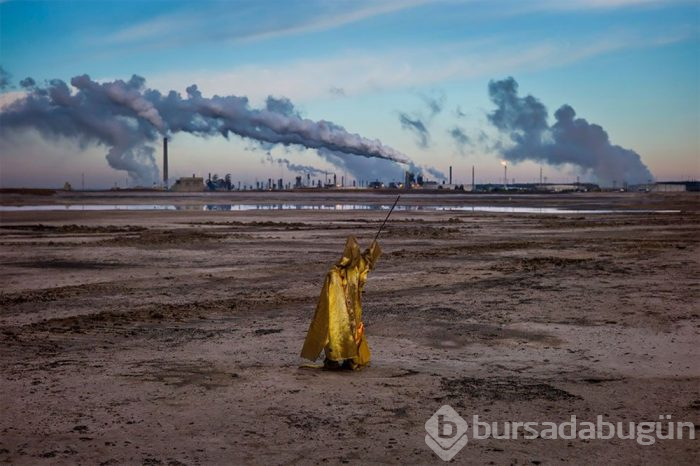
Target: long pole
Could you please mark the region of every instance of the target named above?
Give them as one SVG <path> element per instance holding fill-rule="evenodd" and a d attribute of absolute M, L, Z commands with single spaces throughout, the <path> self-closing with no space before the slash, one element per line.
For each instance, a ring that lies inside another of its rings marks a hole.
<path fill-rule="evenodd" d="M 380 227 L 373 241 L 374 243 L 377 240 L 381 232 L 389 217 L 393 211 L 398 202 L 400 198 L 400 194 L 396 199 L 389 212 Z"/>

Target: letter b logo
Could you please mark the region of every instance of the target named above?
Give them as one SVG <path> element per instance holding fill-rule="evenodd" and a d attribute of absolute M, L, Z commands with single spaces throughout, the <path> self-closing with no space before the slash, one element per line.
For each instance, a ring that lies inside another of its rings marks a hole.
<path fill-rule="evenodd" d="M 467 422 L 452 408 L 448 405 L 444 405 L 437 410 L 425 424 L 427 434 L 425 438 L 426 443 L 442 460 L 447 461 L 451 459 L 467 444 L 468 438 L 466 434 L 468 427 Z"/>
<path fill-rule="evenodd" d="M 438 437 L 443 438 L 451 439 L 454 437 L 457 430 L 457 426 L 455 422 L 450 420 L 446 420 L 444 414 L 438 414 Z"/>

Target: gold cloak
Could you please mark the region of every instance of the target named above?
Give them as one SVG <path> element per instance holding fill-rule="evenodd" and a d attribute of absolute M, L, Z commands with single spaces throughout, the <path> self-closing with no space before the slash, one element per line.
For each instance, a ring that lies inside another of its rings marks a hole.
<path fill-rule="evenodd" d="M 325 349 L 325 355 L 328 360 L 335 361 L 350 360 L 353 367 L 367 365 L 370 360 L 370 353 L 364 332 L 364 326 L 362 322 L 361 294 L 366 281 L 368 272 L 372 270 L 381 253 L 381 249 L 376 241 L 362 254 L 355 236 L 348 236 L 342 258 L 331 268 L 326 277 L 317 305 L 314 317 L 310 325 L 301 353 L 302 357 L 313 361 L 317 359 L 321 351 Z"/>

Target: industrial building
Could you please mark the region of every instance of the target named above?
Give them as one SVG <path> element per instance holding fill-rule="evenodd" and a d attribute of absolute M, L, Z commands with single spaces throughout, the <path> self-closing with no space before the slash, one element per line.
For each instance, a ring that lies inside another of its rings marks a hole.
<path fill-rule="evenodd" d="M 205 183 L 204 178 L 195 176 L 179 178 L 169 189 L 168 166 L 168 139 L 163 137 L 163 188 L 178 192 L 188 192 L 246 190 L 256 190 L 323 189 L 355 189 L 359 188 L 382 189 L 407 189 L 484 192 L 530 193 L 557 193 L 602 191 L 598 184 L 578 182 L 578 177 L 576 183 L 548 183 L 540 168 L 540 183 L 522 183 L 508 182 L 507 173 L 507 166 L 504 162 L 504 176 L 503 183 L 475 184 L 475 166 L 471 167 L 471 184 L 461 184 L 453 183 L 453 167 L 449 166 L 448 179 L 441 182 L 426 179 L 422 176 L 406 170 L 403 182 L 392 182 L 387 185 L 382 181 L 354 180 L 346 186 L 346 178 L 342 176 L 339 185 L 337 175 L 325 171 L 325 179 L 312 180 L 309 172 L 304 177 L 296 176 L 294 183 L 285 183 L 282 178 L 277 179 L 269 178 L 265 181 L 256 181 L 255 185 L 241 187 L 240 180 L 235 187 L 229 173 L 223 178 L 209 176 Z M 700 181 L 666 181 L 633 186 L 623 183 L 622 191 L 670 192 L 700 191 Z M 612 190 L 617 190 L 615 181 Z M 71 189 L 69 185 L 63 189 Z"/>
<path fill-rule="evenodd" d="M 195 177 L 194 175 L 191 177 L 183 177 L 178 179 L 169 190 L 176 192 L 202 192 L 205 190 L 205 186 L 203 177 Z"/>
<path fill-rule="evenodd" d="M 671 192 L 700 191 L 700 182 L 696 181 L 668 181 L 664 182 L 656 182 L 655 184 L 651 185 L 649 190 L 653 192 Z"/>

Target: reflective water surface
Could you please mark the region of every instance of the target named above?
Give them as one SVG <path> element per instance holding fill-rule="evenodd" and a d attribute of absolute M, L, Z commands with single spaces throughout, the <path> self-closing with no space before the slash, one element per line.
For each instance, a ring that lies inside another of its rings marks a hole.
<path fill-rule="evenodd" d="M 292 203 L 266 204 L 221 204 L 187 205 L 151 204 L 66 204 L 46 205 L 0 206 L 0 211 L 12 212 L 17 211 L 114 211 L 121 210 L 136 211 L 193 210 L 218 211 L 288 210 L 369 210 L 373 211 L 386 210 L 390 208 L 390 204 L 296 204 Z M 473 212 L 550 214 L 573 214 L 577 213 L 594 214 L 625 213 L 678 213 L 680 210 L 647 210 L 625 209 L 578 209 L 550 207 L 476 206 L 444 205 L 398 205 L 395 210 L 402 211 L 440 211 Z"/>

